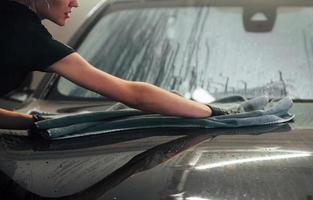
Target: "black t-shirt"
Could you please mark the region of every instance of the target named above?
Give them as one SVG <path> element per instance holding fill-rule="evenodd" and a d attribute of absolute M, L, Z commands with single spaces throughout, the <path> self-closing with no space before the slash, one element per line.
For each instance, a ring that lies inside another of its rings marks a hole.
<path fill-rule="evenodd" d="M 0 6 L 0 96 L 4 95 L 18 87 L 24 80 L 27 75 L 32 71 L 45 71 L 46 68 L 70 54 L 75 51 L 71 48 L 54 39 L 44 26 L 42 25 L 41 20 L 32 10 L 25 6 L 16 2 L 8 1 L 1 1 Z"/>

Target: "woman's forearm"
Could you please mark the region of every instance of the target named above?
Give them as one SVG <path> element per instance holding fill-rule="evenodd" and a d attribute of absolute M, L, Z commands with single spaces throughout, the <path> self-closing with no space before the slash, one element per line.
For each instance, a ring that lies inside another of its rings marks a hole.
<path fill-rule="evenodd" d="M 55 72 L 77 84 L 92 91 L 96 92 L 113 100 L 121 102 L 131 107 L 145 111 L 167 115 L 198 118 L 211 116 L 211 109 L 205 105 L 189 100 L 155 86 L 148 83 L 127 81 L 111 75 L 96 68 L 90 64 L 77 53 L 73 53 L 54 64 L 47 70 Z"/>
<path fill-rule="evenodd" d="M 33 125 L 34 121 L 31 115 L 24 114 L 6 110 L 4 109 L 0 109 L 0 128 L 5 129 L 9 129 L 24 130 L 28 129 Z"/>
<path fill-rule="evenodd" d="M 187 99 L 160 88 L 148 83 L 140 82 L 133 82 L 138 98 L 136 100 L 137 102 L 135 106 L 138 109 L 150 112 L 176 116 L 196 118 L 200 118 L 207 117 L 211 116 L 212 112 L 210 108 L 203 104 L 193 101 Z"/>

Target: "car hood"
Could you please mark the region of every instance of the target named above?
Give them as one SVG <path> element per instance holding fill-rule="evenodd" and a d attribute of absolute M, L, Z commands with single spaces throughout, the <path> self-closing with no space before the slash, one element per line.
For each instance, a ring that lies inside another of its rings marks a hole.
<path fill-rule="evenodd" d="M 302 102 L 294 104 L 290 112 L 296 116 L 293 122 L 269 126 L 261 126 L 231 129 L 193 129 L 183 128 L 179 129 L 159 128 L 141 130 L 125 131 L 66 140 L 54 141 L 48 141 L 38 138 L 34 138 L 6 135 L 0 132 L 0 186 L 5 185 L 5 190 L 0 191 L 0 196 L 9 199 L 81 199 L 180 199 L 192 200 L 225 199 L 311 199 L 313 194 L 313 164 L 312 160 L 313 144 L 313 103 Z M 69 113 L 90 110 L 106 110 L 112 108 L 112 104 L 100 103 L 83 103 L 34 101 L 28 106 L 37 110 L 55 113 Z M 27 107 L 20 112 L 28 112 Z"/>
<path fill-rule="evenodd" d="M 159 129 L 128 131 L 115 134 L 101 135 L 62 141 L 49 142 L 44 140 L 10 136 L 1 136 L 0 176 L 10 182 L 8 191 L 13 190 L 15 195 L 19 192 L 19 197 L 68 199 L 202 199 L 303 199 L 312 197 L 313 171 L 312 153 L 313 149 L 313 135 L 311 129 L 292 129 L 288 123 L 283 125 L 233 129 Z"/>

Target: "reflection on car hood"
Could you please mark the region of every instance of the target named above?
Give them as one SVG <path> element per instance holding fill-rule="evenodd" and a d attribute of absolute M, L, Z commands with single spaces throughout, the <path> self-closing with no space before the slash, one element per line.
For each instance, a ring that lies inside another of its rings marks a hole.
<path fill-rule="evenodd" d="M 232 129 L 205 130 L 201 129 L 161 129 L 130 131 L 117 134 L 106 135 L 74 140 L 51 142 L 11 136 L 1 136 L 0 176 L 15 182 L 10 186 L 19 187 L 24 196 L 30 196 L 43 199 L 48 197 L 66 199 L 191 199 L 195 198 L 206 199 L 298 199 L 311 198 L 312 193 L 313 173 L 312 155 L 313 149 L 312 141 L 313 137 L 311 129 L 291 130 L 288 124 L 278 126 Z"/>

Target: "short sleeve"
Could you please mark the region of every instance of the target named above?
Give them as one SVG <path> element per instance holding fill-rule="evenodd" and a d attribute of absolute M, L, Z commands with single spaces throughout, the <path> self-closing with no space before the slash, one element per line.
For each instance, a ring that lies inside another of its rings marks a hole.
<path fill-rule="evenodd" d="M 36 26 L 31 27 L 21 36 L 19 48 L 20 61 L 23 61 L 24 65 L 23 68 L 26 67 L 30 71 L 36 71 L 34 70 L 42 71 L 46 71 L 47 68 L 65 57 L 75 52 L 72 48 L 54 39 L 46 29 L 42 25 L 40 26 L 36 25 Z"/>

